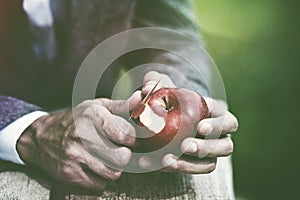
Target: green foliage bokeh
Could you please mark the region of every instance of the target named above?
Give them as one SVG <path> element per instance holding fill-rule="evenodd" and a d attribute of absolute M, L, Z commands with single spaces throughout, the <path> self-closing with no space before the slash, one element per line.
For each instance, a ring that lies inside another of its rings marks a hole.
<path fill-rule="evenodd" d="M 209 51 L 220 70 L 224 80 L 230 110 L 238 117 L 240 124 L 239 131 L 234 135 L 235 149 L 233 156 L 235 188 L 238 199 L 297 199 L 299 174 L 298 170 L 300 161 L 299 156 L 297 156 L 299 137 L 298 125 L 300 121 L 298 115 L 300 99 L 300 73 L 299 48 L 300 18 L 298 14 L 298 7 L 295 2 L 271 0 L 193 0 L 193 5 L 196 11 L 199 27 L 204 38 Z"/>

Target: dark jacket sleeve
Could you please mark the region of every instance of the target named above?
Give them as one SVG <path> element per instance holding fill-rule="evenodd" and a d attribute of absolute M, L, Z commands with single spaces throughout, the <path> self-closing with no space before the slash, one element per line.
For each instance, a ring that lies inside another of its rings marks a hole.
<path fill-rule="evenodd" d="M 212 65 L 212 61 L 206 51 L 204 43 L 201 37 L 200 31 L 196 21 L 193 8 L 188 0 L 176 0 L 172 1 L 164 0 L 155 0 L 151 1 L 137 1 L 135 16 L 133 20 L 133 24 L 134 28 L 145 27 L 159 27 L 168 29 L 186 35 L 186 37 L 190 38 L 189 42 L 185 41 L 176 41 L 176 38 L 172 40 L 172 38 L 161 41 L 165 43 L 169 42 L 173 46 L 175 51 L 189 56 L 195 63 L 190 63 L 184 58 L 174 54 L 173 52 L 168 52 L 160 50 L 146 50 L 144 55 L 138 55 L 143 60 L 139 63 L 135 63 L 132 65 L 138 66 L 136 65 L 150 62 L 155 63 L 159 63 L 170 67 L 175 70 L 169 70 L 171 69 L 160 65 L 154 65 L 147 68 L 146 71 L 155 70 L 169 75 L 178 87 L 183 87 L 192 89 L 205 96 L 210 96 L 208 84 Z M 183 78 L 179 78 L 178 74 L 180 74 Z M 133 62 L 134 58 L 129 61 Z"/>
<path fill-rule="evenodd" d="M 1 130 L 14 121 L 22 116 L 31 112 L 40 110 L 42 109 L 34 105 L 18 99 L 12 97 L 4 96 L 0 96 L 0 130 Z"/>

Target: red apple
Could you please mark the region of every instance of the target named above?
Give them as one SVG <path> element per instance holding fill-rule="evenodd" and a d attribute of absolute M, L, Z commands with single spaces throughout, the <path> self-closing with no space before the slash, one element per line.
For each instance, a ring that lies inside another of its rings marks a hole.
<path fill-rule="evenodd" d="M 152 150 L 156 150 L 166 145 L 172 141 L 177 145 L 180 145 L 180 142 L 187 137 L 195 136 L 196 131 L 195 129 L 198 122 L 203 119 L 209 117 L 208 107 L 203 97 L 197 93 L 188 89 L 176 88 L 162 88 L 146 97 L 146 101 L 141 102 L 138 106 L 131 111 L 131 118 L 139 125 L 145 128 L 146 138 L 141 138 L 139 144 L 143 146 L 141 147 L 147 151 Z"/>

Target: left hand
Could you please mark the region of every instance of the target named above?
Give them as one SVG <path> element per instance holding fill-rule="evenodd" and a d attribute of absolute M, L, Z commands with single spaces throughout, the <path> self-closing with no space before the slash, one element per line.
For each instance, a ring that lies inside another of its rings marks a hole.
<path fill-rule="evenodd" d="M 177 172 L 194 173 L 199 174 L 212 172 L 216 167 L 217 157 L 228 156 L 233 152 L 233 143 L 231 138 L 226 134 L 236 132 L 238 128 L 238 122 L 236 117 L 231 113 L 227 109 L 226 103 L 222 101 L 211 99 L 213 98 L 204 97 L 206 101 L 211 117 L 200 121 L 197 126 L 198 135 L 204 139 L 198 138 L 186 138 L 181 144 L 181 151 L 186 155 L 179 158 L 172 154 L 165 155 L 162 161 L 164 168 L 162 171 L 173 172 Z M 176 87 L 169 76 L 152 71 L 146 74 L 144 78 L 144 85 L 142 91 L 144 95 L 148 93 L 159 80 L 160 81 L 155 91 L 163 87 Z M 139 160 L 141 167 L 147 168 L 151 168 L 151 162 L 148 158 Z M 211 139 L 205 139 L 206 135 Z"/>

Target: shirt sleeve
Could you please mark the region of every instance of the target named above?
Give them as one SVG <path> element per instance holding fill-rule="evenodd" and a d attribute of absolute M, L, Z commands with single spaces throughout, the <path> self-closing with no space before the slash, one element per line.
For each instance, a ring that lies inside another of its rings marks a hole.
<path fill-rule="evenodd" d="M 47 112 L 41 111 L 36 111 L 29 113 L 19 118 L 5 127 L 4 129 L 0 130 L 0 160 L 4 160 L 12 162 L 18 164 L 24 165 L 24 163 L 19 156 L 19 155 L 16 149 L 16 145 L 19 138 L 24 131 L 28 127 L 36 120 L 40 117 L 48 114 Z"/>
<path fill-rule="evenodd" d="M 50 1 L 48 0 L 24 0 L 23 3 L 23 8 L 30 20 L 34 25 L 41 27 L 49 27 L 53 25 L 53 17 L 51 12 Z"/>

